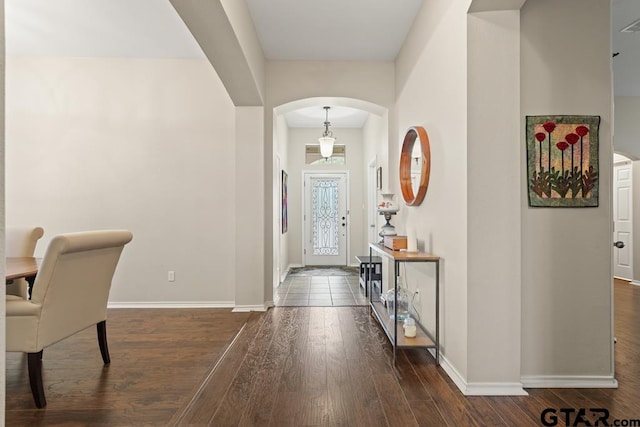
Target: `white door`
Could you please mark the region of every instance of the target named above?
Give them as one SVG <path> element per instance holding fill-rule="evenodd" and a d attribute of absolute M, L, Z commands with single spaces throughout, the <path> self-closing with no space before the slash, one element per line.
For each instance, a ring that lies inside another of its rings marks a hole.
<path fill-rule="evenodd" d="M 304 253 L 305 265 L 347 265 L 348 208 L 347 201 L 347 173 L 317 173 L 305 172 L 304 177 Z"/>
<path fill-rule="evenodd" d="M 613 209 L 614 223 L 614 233 L 613 238 L 614 242 L 622 242 L 623 246 L 618 243 L 618 247 L 613 247 L 614 255 L 614 276 L 625 279 L 631 280 L 633 276 L 632 217 L 632 163 L 629 162 L 621 164 L 615 164 L 614 169 Z"/>

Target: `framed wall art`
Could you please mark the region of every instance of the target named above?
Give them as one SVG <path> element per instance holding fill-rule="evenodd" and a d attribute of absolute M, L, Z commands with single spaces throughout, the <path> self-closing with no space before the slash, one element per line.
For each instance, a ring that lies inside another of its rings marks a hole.
<path fill-rule="evenodd" d="M 599 178 L 598 155 L 599 116 L 559 115 L 555 116 L 526 116 L 527 182 L 529 206 L 536 207 L 597 207 Z"/>
<path fill-rule="evenodd" d="M 282 169 L 281 178 L 281 229 L 282 235 L 286 233 L 288 229 L 288 176 L 286 172 Z"/>

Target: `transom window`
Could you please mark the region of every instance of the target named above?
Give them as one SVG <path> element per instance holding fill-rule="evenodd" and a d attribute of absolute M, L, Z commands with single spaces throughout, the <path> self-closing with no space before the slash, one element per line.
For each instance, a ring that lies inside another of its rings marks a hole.
<path fill-rule="evenodd" d="M 305 145 L 305 162 L 307 165 L 322 164 L 345 164 L 346 150 L 345 145 L 334 145 L 333 150 L 332 156 L 327 159 L 323 158 L 320 152 L 319 144 L 311 144 L 309 145 Z"/>

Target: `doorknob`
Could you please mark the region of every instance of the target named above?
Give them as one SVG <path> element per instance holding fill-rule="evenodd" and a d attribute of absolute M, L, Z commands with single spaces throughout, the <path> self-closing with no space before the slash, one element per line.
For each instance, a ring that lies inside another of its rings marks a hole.
<path fill-rule="evenodd" d="M 624 242 L 620 241 L 617 241 L 613 243 L 613 247 L 614 246 L 617 248 L 621 249 L 625 247 L 625 246 Z"/>

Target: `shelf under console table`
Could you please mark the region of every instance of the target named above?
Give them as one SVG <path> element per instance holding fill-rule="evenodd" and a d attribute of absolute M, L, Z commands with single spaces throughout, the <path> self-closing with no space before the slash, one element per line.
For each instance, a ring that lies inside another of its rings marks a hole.
<path fill-rule="evenodd" d="M 440 257 L 421 252 L 394 251 L 379 243 L 369 243 L 369 257 L 376 255 L 392 260 L 394 265 L 394 277 L 393 282 L 394 295 L 398 296 L 398 277 L 400 269 L 400 263 L 410 262 L 434 263 L 435 269 L 435 337 L 430 334 L 424 326 L 415 318 L 417 332 L 415 338 L 404 337 L 401 322 L 397 320 L 397 304 L 393 303 L 393 318 L 390 317 L 380 295 L 382 288 L 376 293 L 372 287 L 371 274 L 368 275 L 369 283 L 368 283 L 370 310 L 381 326 L 393 346 L 393 359 L 395 364 L 397 348 L 435 348 L 435 364 L 439 364 L 440 341 L 439 326 L 440 317 L 439 312 L 439 265 Z"/>

